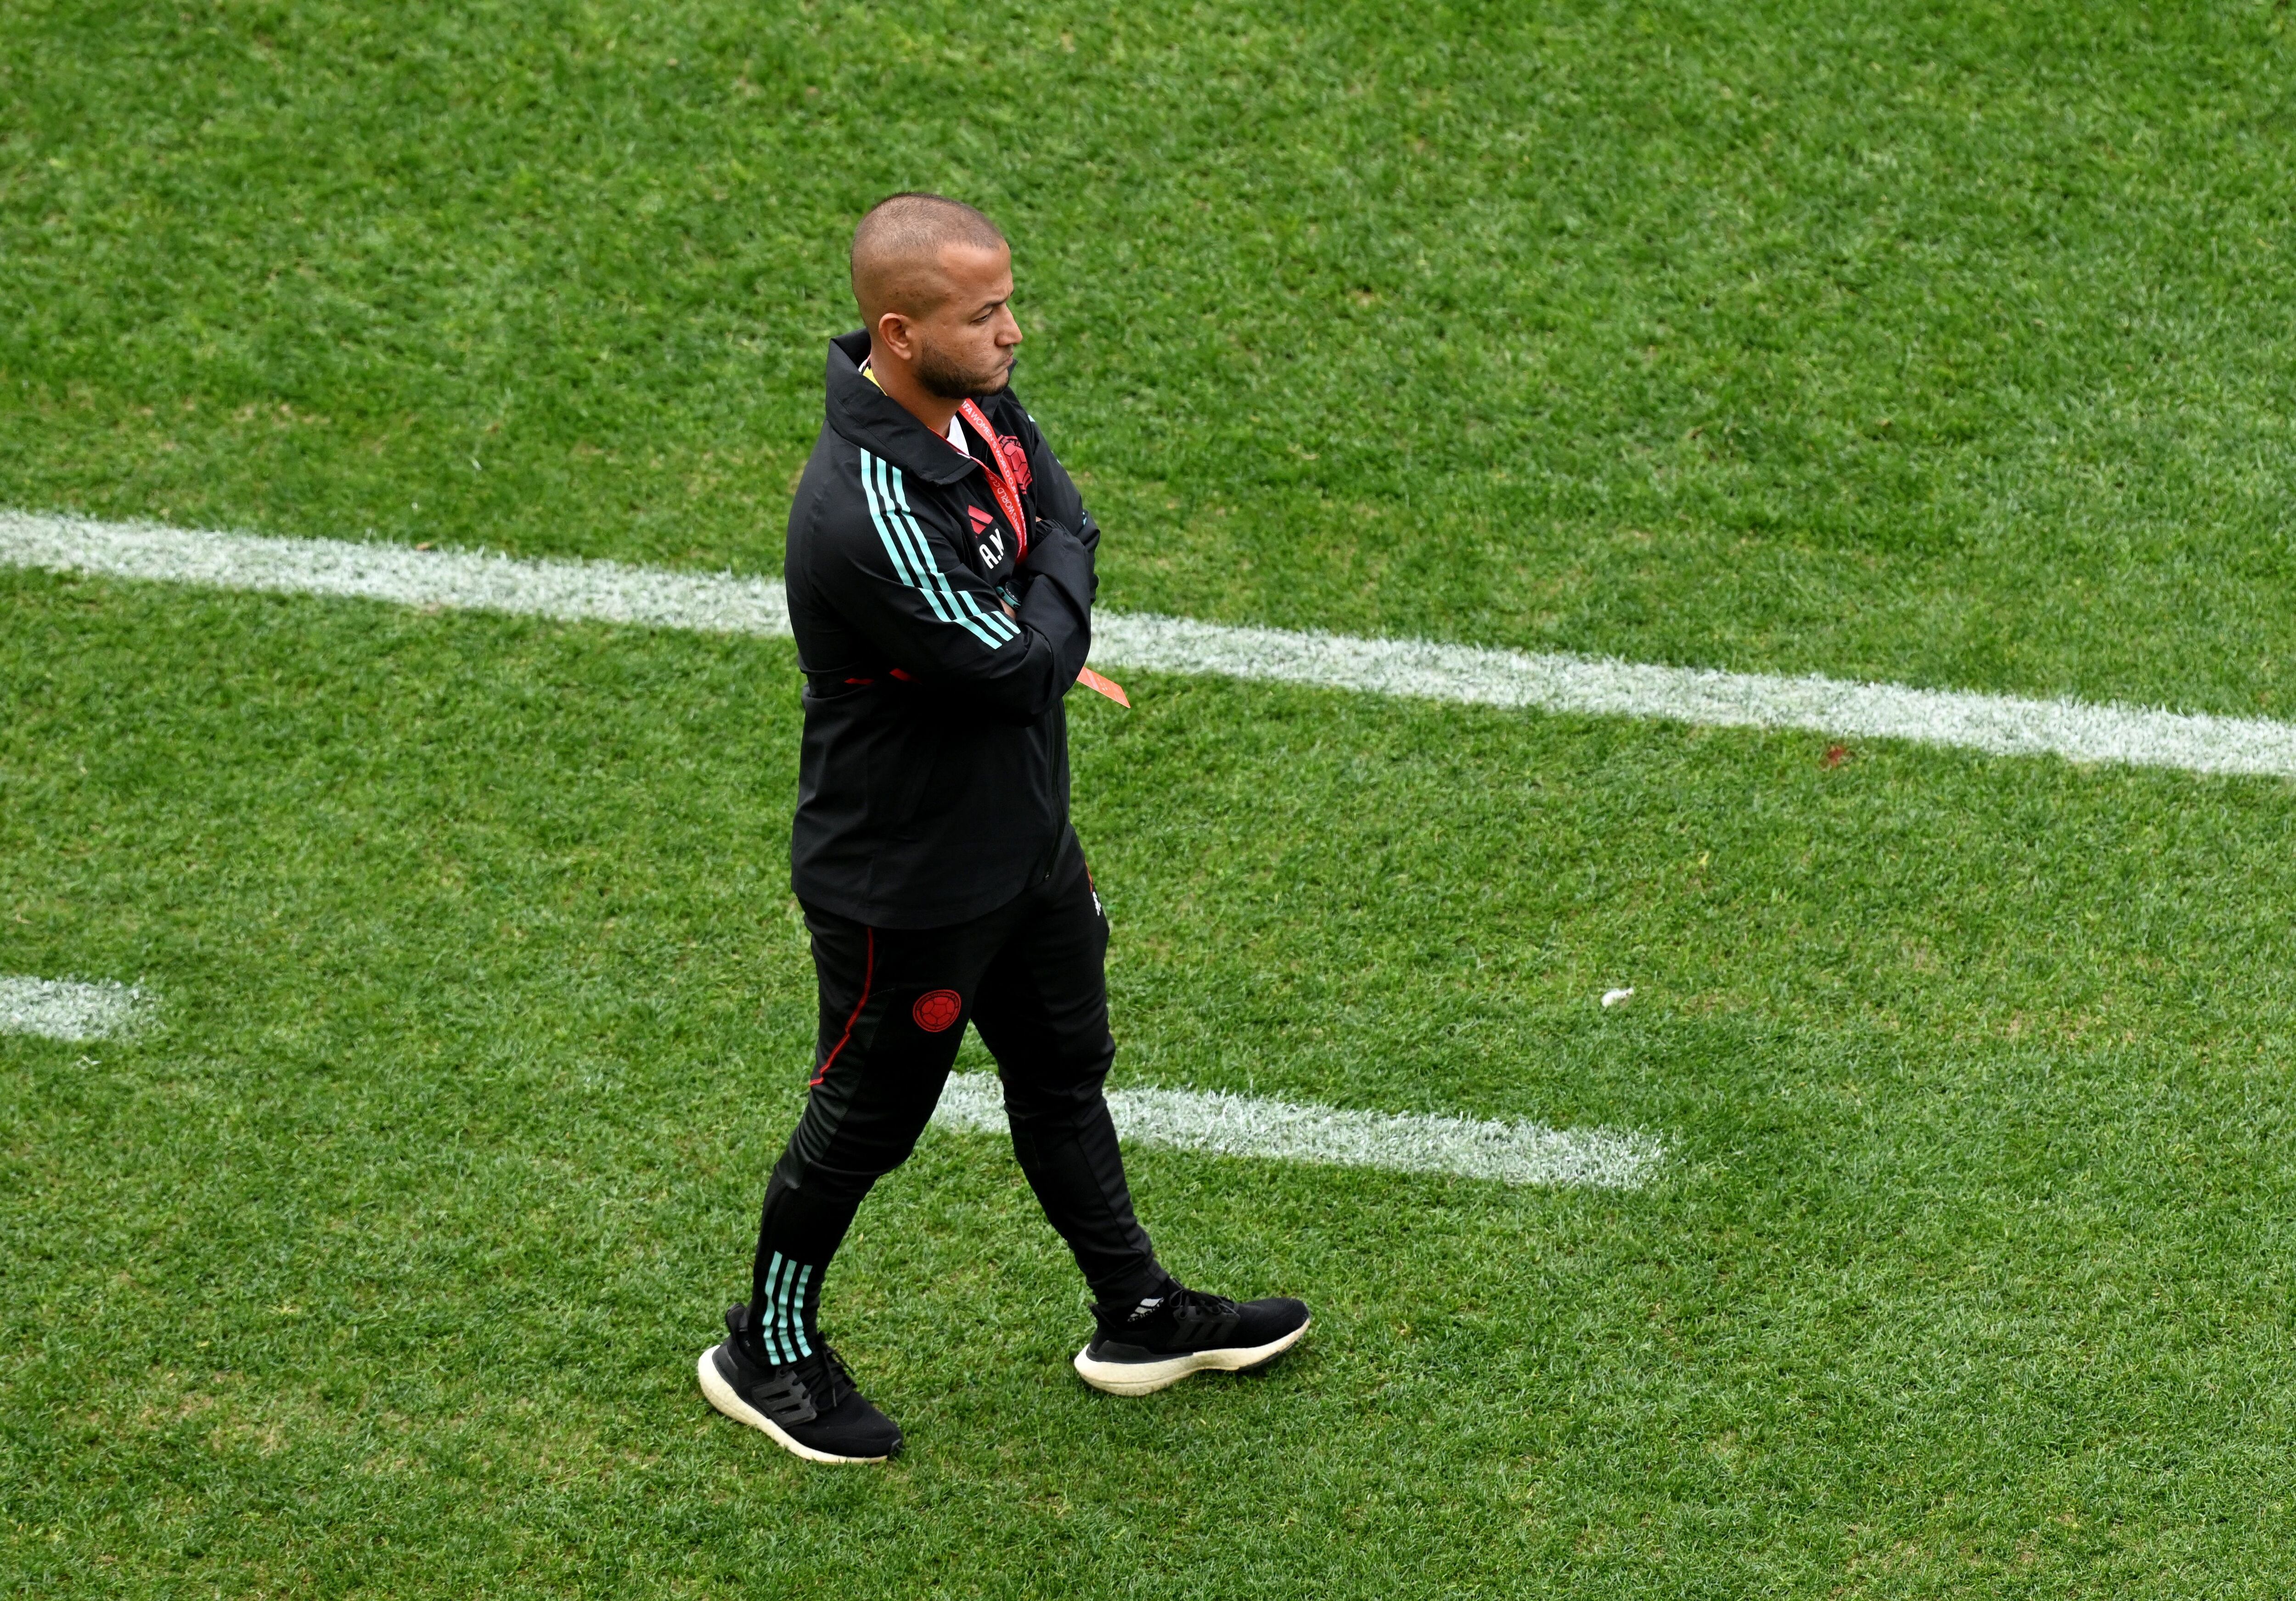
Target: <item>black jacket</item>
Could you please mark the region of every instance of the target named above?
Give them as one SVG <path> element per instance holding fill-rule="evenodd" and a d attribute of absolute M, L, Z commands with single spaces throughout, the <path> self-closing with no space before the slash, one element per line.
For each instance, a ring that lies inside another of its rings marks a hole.
<path fill-rule="evenodd" d="M 792 885 L 800 901 L 873 927 L 931 927 L 970 919 L 1004 903 L 1046 865 L 1069 821 L 1070 779 L 1063 700 L 1087 657 L 1098 529 L 1029 416 L 1009 392 L 980 403 L 998 432 L 1017 439 L 1027 453 L 1027 560 L 979 462 L 932 432 L 859 372 L 868 338 L 861 331 L 830 341 L 825 424 L 801 477 L 789 524 L 784 566 L 788 603 L 805 682 L 803 739 L 792 844 Z"/>

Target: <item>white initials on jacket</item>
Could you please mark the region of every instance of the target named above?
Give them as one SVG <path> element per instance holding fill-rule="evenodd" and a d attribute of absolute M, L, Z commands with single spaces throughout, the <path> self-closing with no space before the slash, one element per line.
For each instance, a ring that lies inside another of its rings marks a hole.
<path fill-rule="evenodd" d="M 1001 528 L 992 527 L 987 530 L 987 537 L 977 546 L 983 568 L 993 571 L 1003 560 L 1004 548 Z"/>

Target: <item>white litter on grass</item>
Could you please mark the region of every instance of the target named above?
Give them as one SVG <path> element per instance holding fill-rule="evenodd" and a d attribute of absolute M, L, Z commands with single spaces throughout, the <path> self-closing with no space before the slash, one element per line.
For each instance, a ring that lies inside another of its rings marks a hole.
<path fill-rule="evenodd" d="M 96 983 L 0 976 L 0 1033 L 27 1034 L 69 1041 L 117 1037 L 132 1031 L 147 1009 L 148 996 L 137 987 L 110 982 Z"/>
<path fill-rule="evenodd" d="M 1833 735 L 1896 739 L 2012 756 L 2035 756 L 2214 773 L 2296 777 L 2296 723 L 1802 676 L 1745 674 L 1440 643 L 1225 625 L 1145 614 L 1098 614 L 1093 662 L 1105 668 L 1212 674 L 1435 700 L 1575 714 L 1655 718 L 1701 725 L 1802 729 Z M 535 560 L 327 540 L 294 540 L 0 511 L 0 565 L 275 592 L 303 593 L 773 637 L 790 632 L 783 589 L 772 580 L 652 569 L 604 561 Z"/>
<path fill-rule="evenodd" d="M 1600 1003 L 1603 1009 L 1611 1009 L 1630 1001 L 1636 992 L 1630 987 L 1608 989 L 1601 997 Z"/>
<path fill-rule="evenodd" d="M 1661 1142 L 1638 1132 L 1600 1130 L 1563 1131 L 1536 1123 L 1514 1123 L 1435 1115 L 1381 1114 L 1210 1092 L 1151 1089 L 1111 1090 L 1107 1098 L 1120 1137 L 1129 1141 L 1229 1156 L 1416 1172 L 1440 1172 L 1516 1185 L 1635 1189 L 1645 1185 L 1665 1158 Z M 1000 1082 L 990 1074 L 952 1074 L 932 1120 L 940 1127 L 961 1131 L 997 1132 L 1007 1128 Z"/>

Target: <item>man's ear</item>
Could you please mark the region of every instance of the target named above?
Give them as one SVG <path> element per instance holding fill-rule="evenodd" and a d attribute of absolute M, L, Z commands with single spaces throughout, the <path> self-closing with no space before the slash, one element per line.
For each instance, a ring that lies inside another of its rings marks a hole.
<path fill-rule="evenodd" d="M 899 359 L 906 363 L 914 357 L 914 346 L 910 318 L 899 312 L 889 310 L 881 314 L 873 331 L 875 339 Z"/>

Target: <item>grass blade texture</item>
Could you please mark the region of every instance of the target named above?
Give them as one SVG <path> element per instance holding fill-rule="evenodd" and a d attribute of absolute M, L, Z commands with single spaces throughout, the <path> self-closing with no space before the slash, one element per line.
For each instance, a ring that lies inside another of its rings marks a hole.
<path fill-rule="evenodd" d="M 691 1364 L 743 1285 L 760 1184 L 804 1094 L 814 1001 L 785 857 L 800 713 L 788 642 L 0 570 L 0 976 L 135 990 L 134 1029 L 0 1033 L 0 1589 L 36 1596 L 2280 1596 L 2290 1589 L 2296 834 L 2288 783 L 1128 673 L 1136 711 L 1076 698 L 1077 817 L 1111 917 L 1119 1082 L 1340 1108 L 1647 1133 L 1667 1155 L 1643 1189 L 1570 1189 L 1137 1148 L 1128 1156 L 1145 1221 L 1192 1283 L 1309 1298 L 1316 1331 L 1275 1371 L 1119 1403 L 1074 1381 L 1084 1296 L 998 1137 L 939 1130 L 870 1202 L 827 1287 L 827 1327 L 910 1442 L 883 1471 L 823 1473 L 706 1409 Z M 1185 618 L 2296 718 L 2289 506 L 2296 498 L 2296 23 L 2276 4 L 1290 6 L 20 4 L 0 10 L 0 507 L 777 576 L 788 490 L 818 423 L 822 339 L 852 325 L 841 253 L 860 210 L 895 188 L 941 188 L 987 206 L 1017 242 L 1025 394 L 1107 523 L 1103 600 Z"/>

